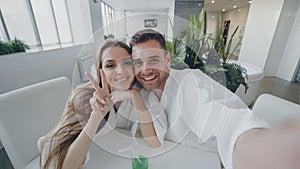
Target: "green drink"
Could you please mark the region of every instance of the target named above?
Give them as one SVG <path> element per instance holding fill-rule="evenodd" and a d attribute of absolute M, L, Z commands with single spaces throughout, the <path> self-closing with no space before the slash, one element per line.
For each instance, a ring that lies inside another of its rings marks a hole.
<path fill-rule="evenodd" d="M 148 169 L 148 159 L 146 157 L 142 156 L 139 156 L 132 159 L 132 169 Z"/>

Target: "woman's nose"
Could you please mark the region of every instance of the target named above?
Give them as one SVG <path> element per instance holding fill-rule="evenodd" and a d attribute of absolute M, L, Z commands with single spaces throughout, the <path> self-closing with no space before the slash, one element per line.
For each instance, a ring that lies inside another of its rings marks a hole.
<path fill-rule="evenodd" d="M 123 69 L 122 65 L 117 65 L 116 70 L 116 74 L 121 74 L 123 70 Z"/>

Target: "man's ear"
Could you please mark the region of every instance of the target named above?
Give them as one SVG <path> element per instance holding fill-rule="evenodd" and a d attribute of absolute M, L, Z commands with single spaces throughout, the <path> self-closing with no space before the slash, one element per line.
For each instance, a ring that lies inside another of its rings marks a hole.
<path fill-rule="evenodd" d="M 171 57 L 169 52 L 167 52 L 166 57 L 166 63 L 168 66 L 169 67 L 170 67 Z"/>

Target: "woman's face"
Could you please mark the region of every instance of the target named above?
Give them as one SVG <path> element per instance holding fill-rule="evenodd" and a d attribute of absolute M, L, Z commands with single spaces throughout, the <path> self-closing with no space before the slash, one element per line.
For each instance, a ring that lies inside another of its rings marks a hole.
<path fill-rule="evenodd" d="M 118 90 L 125 90 L 129 89 L 130 86 L 134 79 L 134 75 L 132 62 L 131 58 L 129 54 L 124 48 L 117 46 L 116 47 L 105 49 L 102 56 L 102 67 L 103 71 L 106 76 L 107 82 L 111 90 L 111 91 Z"/>

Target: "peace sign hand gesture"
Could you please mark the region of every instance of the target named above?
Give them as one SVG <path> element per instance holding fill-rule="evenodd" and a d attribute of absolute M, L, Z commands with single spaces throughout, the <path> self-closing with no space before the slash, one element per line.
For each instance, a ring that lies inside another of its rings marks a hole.
<path fill-rule="evenodd" d="M 100 68 L 101 81 L 102 87 L 101 89 L 98 83 L 90 73 L 86 73 L 86 76 L 92 84 L 95 91 L 93 94 L 93 96 L 90 100 L 90 104 L 92 108 L 93 112 L 91 113 L 95 113 L 99 115 L 103 118 L 112 108 L 113 107 L 113 103 L 111 99 L 110 100 L 110 95 L 107 82 L 106 77 L 102 70 Z"/>

